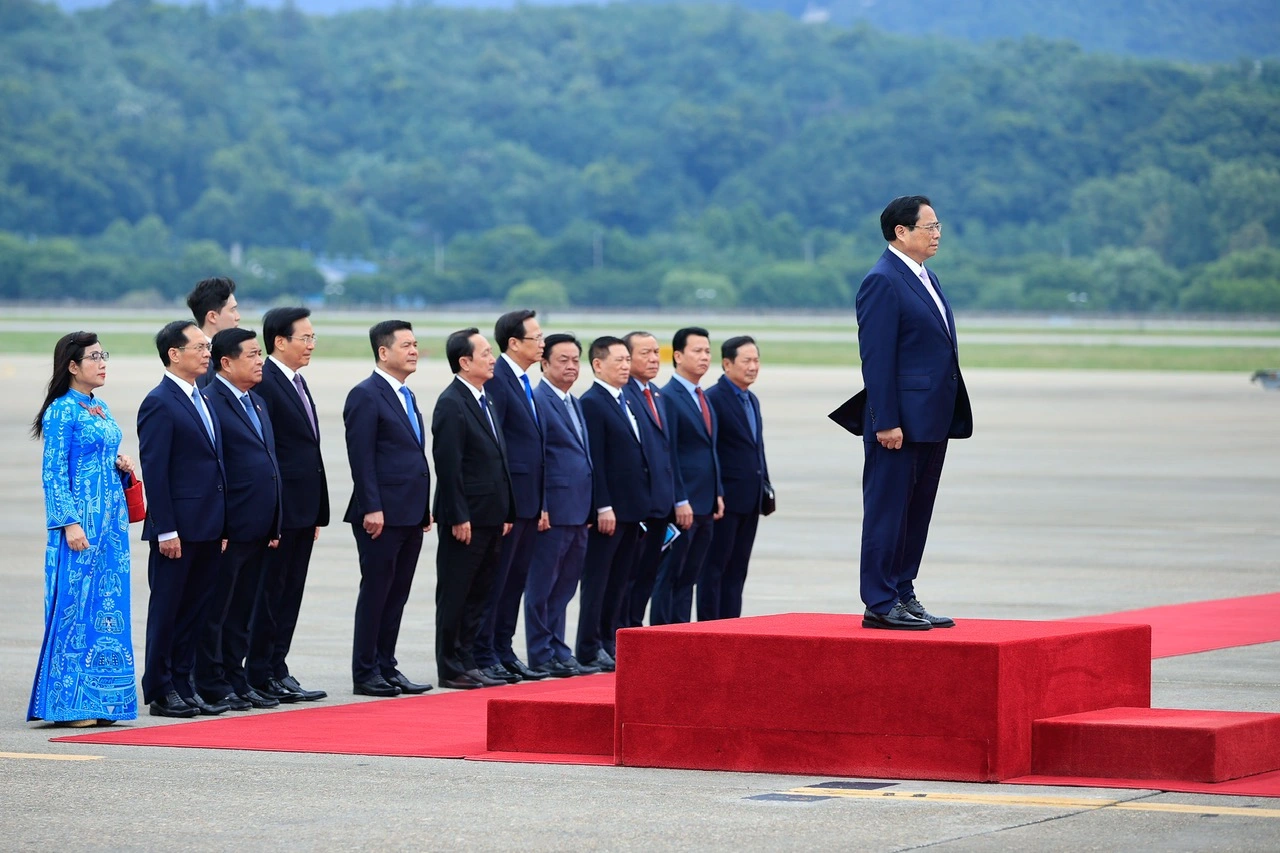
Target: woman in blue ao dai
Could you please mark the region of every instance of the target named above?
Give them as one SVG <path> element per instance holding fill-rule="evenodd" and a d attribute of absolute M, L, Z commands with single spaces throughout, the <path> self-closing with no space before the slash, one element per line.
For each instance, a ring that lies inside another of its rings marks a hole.
<path fill-rule="evenodd" d="M 106 405 L 93 393 L 105 383 L 108 354 L 93 333 L 79 332 L 64 336 L 55 347 L 53 371 L 46 399 L 32 426 L 32 436 L 44 439 L 43 480 L 47 520 L 45 575 L 45 630 L 27 717 L 77 727 L 137 718 L 137 703 L 131 635 L 128 518 L 122 479 L 132 473 L 133 461 L 117 453 L 123 434 Z"/>

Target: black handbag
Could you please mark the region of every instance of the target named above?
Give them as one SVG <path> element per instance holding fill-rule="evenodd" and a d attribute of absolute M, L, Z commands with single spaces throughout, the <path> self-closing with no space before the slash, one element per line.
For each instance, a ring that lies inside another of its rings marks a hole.
<path fill-rule="evenodd" d="M 763 487 L 760 510 L 761 515 L 767 516 L 776 511 L 776 497 L 774 489 L 769 481 L 765 480 L 763 483 Z"/>

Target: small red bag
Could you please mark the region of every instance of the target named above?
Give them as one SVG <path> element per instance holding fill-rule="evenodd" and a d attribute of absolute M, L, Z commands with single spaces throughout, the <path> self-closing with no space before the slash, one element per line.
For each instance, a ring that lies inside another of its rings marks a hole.
<path fill-rule="evenodd" d="M 124 490 L 128 513 L 128 521 L 132 523 L 145 520 L 146 513 L 143 486 L 143 482 L 130 474 L 128 480 L 128 484 Z"/>

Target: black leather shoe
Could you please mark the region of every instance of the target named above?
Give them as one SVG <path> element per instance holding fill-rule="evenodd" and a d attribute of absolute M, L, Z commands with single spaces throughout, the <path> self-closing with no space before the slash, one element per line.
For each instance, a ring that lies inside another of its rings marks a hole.
<path fill-rule="evenodd" d="M 377 677 L 364 682 L 354 682 L 353 687 L 353 694 L 377 697 L 391 697 L 399 695 L 401 691 L 400 687 L 391 684 L 381 677 Z"/>
<path fill-rule="evenodd" d="M 220 702 L 216 703 L 210 703 L 203 699 L 198 692 L 183 700 L 191 707 L 197 710 L 200 715 L 217 716 L 231 709 L 229 705 Z"/>
<path fill-rule="evenodd" d="M 616 669 L 616 661 L 605 651 L 602 648 L 597 654 L 595 659 L 591 663 L 601 671 L 606 672 L 614 672 Z"/>
<path fill-rule="evenodd" d="M 150 715 L 177 718 L 191 718 L 199 715 L 199 709 L 189 705 L 174 691 L 169 691 L 164 697 L 149 704 Z"/>
<path fill-rule="evenodd" d="M 397 670 L 392 675 L 384 677 L 387 683 L 399 688 L 402 693 L 415 695 L 424 693 L 433 689 L 430 683 L 423 684 L 412 682 L 402 673 Z"/>
<path fill-rule="evenodd" d="M 252 688 L 247 688 L 246 691 L 240 694 L 240 698 L 247 702 L 254 708 L 262 709 L 278 707 L 280 703 L 276 699 L 262 695 Z"/>
<path fill-rule="evenodd" d="M 886 614 L 878 614 L 866 609 L 862 622 L 863 628 L 870 628 L 896 630 L 930 630 L 933 626 L 926 620 L 915 616 L 908 612 L 901 602 L 896 602 L 892 609 Z"/>
<path fill-rule="evenodd" d="M 467 675 L 463 674 L 453 679 L 441 679 L 440 684 L 443 688 L 463 690 L 477 689 L 484 686 Z"/>
<path fill-rule="evenodd" d="M 574 676 L 579 674 L 577 669 L 570 666 L 566 663 L 555 659 L 551 659 L 544 663 L 530 667 L 530 670 L 536 674 L 537 678 L 561 678 Z"/>
<path fill-rule="evenodd" d="M 218 700 L 218 704 L 225 705 L 232 711 L 246 711 L 251 710 L 254 706 L 248 701 L 241 698 L 236 692 L 231 692 Z"/>
<path fill-rule="evenodd" d="M 598 674 L 604 670 L 594 664 L 585 664 L 581 662 L 572 655 L 568 659 L 562 662 L 568 667 L 574 670 L 574 675 L 581 675 Z"/>
<path fill-rule="evenodd" d="M 480 686 L 487 687 L 502 686 L 509 683 L 515 682 L 504 679 L 498 679 L 491 677 L 487 674 L 488 670 L 473 669 L 466 671 L 465 675 Z M 514 680 L 518 680 L 517 676 Z"/>
<path fill-rule="evenodd" d="M 327 697 L 327 692 L 322 690 L 309 690 L 302 688 L 295 677 L 290 675 L 278 680 L 281 685 L 291 691 L 301 696 L 301 701 L 316 701 Z"/>
<path fill-rule="evenodd" d="M 291 704 L 302 700 L 301 694 L 296 693 L 286 687 L 278 680 L 273 678 L 262 684 L 251 685 L 254 690 L 263 696 L 274 699 L 283 704 Z"/>
<path fill-rule="evenodd" d="M 505 667 L 500 664 L 495 665 L 468 672 L 469 675 L 474 672 L 478 672 L 489 679 L 508 684 L 518 682 L 523 679 L 519 674 L 508 671 Z"/>
<path fill-rule="evenodd" d="M 934 628 L 947 628 L 954 627 L 956 623 L 951 617 L 940 616 L 929 613 L 918 599 L 914 596 L 901 602 L 903 609 L 911 615 L 929 622 Z"/>
<path fill-rule="evenodd" d="M 540 680 L 549 676 L 536 671 L 517 658 L 512 661 L 502 663 L 507 672 L 514 674 L 525 680 Z"/>

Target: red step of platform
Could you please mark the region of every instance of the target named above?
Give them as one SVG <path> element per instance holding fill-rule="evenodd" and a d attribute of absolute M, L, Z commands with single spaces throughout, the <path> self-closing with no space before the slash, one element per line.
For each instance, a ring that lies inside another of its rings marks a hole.
<path fill-rule="evenodd" d="M 1033 773 L 1042 775 L 1172 780 L 1214 783 L 1280 769 L 1280 714 L 1117 707 L 1037 720 L 1033 726 Z"/>
<path fill-rule="evenodd" d="M 858 615 L 785 614 L 711 622 L 624 630 L 618 633 L 614 750 L 617 764 L 636 766 L 996 782 L 1031 772 L 1032 721 L 1101 708 L 1150 705 L 1151 627 L 1071 622 L 962 620 L 955 628 L 916 633 L 863 629 Z"/>
<path fill-rule="evenodd" d="M 487 709 L 487 747 L 490 752 L 502 752 L 614 756 L 614 679 L 588 677 L 572 681 L 583 683 L 581 687 L 534 695 L 490 699 Z"/>

